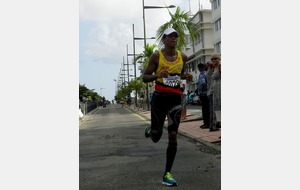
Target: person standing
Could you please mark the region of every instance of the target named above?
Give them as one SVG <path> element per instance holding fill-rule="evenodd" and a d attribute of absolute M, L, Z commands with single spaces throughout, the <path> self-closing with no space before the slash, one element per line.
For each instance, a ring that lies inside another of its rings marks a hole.
<path fill-rule="evenodd" d="M 198 81 L 197 85 L 198 93 L 201 102 L 203 122 L 204 124 L 199 127 L 203 129 L 209 128 L 210 123 L 209 122 L 209 101 L 207 95 L 207 89 L 206 72 L 206 68 L 205 64 L 201 63 L 198 64 L 198 69 L 200 72 Z"/>
<path fill-rule="evenodd" d="M 80 98 L 79 100 L 79 119 L 82 119 L 83 115 L 81 105 Z"/>
<path fill-rule="evenodd" d="M 187 93 L 187 105 L 189 105 L 189 96 L 191 92 L 188 90 Z"/>
<path fill-rule="evenodd" d="M 131 99 L 130 95 L 128 96 L 126 102 L 128 107 L 129 106 L 130 108 L 131 104 Z"/>
<path fill-rule="evenodd" d="M 215 120 L 215 116 L 213 108 L 213 86 L 212 75 L 214 71 L 214 67 L 211 61 L 208 61 L 206 65 L 207 67 L 206 77 L 207 85 L 207 93 L 209 104 L 209 119 L 210 123 L 209 127 L 210 131 L 212 131 L 217 128 L 214 126 Z"/>
<path fill-rule="evenodd" d="M 184 80 L 181 80 L 181 82 L 183 90 L 181 97 L 182 98 L 181 102 L 182 108 L 181 118 L 182 120 L 186 119 L 187 115 L 187 96 L 186 83 L 186 79 L 182 79 Z"/>
<path fill-rule="evenodd" d="M 221 62 L 221 58 L 220 54 L 216 53 L 212 55 L 211 60 L 214 66 L 214 71 L 212 75 L 213 87 L 213 111 L 215 115 L 216 119 L 216 120 L 213 126 L 210 130 L 211 131 L 217 131 L 221 126 Z"/>
<path fill-rule="evenodd" d="M 187 60 L 187 56 L 179 50 L 176 50 L 177 40 L 179 36 L 178 32 L 172 28 L 168 28 L 163 32 L 162 41 L 165 46 L 161 49 L 154 52 L 149 59 L 149 63 L 145 70 L 142 78 L 144 83 L 155 81 L 155 90 L 152 96 L 151 103 L 151 125 L 145 128 L 145 137 L 150 138 L 155 144 L 159 141 L 162 135 L 165 118 L 168 117 L 168 144 L 166 152 L 166 164 L 162 184 L 169 186 L 176 186 L 177 184 L 176 180 L 172 177 L 171 171 L 177 150 L 177 135 L 180 122 L 182 109 L 181 104 L 181 98 L 182 90 L 180 87 L 180 82 L 184 75 L 184 67 Z"/>
<path fill-rule="evenodd" d="M 106 107 L 106 98 L 103 96 L 102 98 L 103 108 Z"/>
<path fill-rule="evenodd" d="M 189 104 L 193 104 L 193 99 L 196 94 L 194 93 L 197 91 L 191 91 L 188 97 L 188 100 Z"/>

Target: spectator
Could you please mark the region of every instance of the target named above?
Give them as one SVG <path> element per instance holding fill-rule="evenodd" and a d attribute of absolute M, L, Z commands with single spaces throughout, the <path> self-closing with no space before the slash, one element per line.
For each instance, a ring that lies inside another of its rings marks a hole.
<path fill-rule="evenodd" d="M 210 131 L 217 131 L 221 126 L 221 85 L 221 65 L 220 60 L 221 62 L 221 58 L 220 54 L 215 53 L 214 55 L 213 53 L 211 60 L 214 66 L 214 71 L 212 75 L 213 87 L 213 111 L 215 115 L 216 119 L 216 120 Z"/>
<path fill-rule="evenodd" d="M 214 69 L 214 67 L 211 61 L 208 61 L 206 65 L 207 67 L 206 79 L 207 81 L 207 93 L 209 104 L 209 118 L 210 124 L 209 128 L 212 129 L 216 127 L 214 127 L 215 119 L 215 115 L 213 109 L 213 89 L 212 80 L 212 76 Z"/>
<path fill-rule="evenodd" d="M 79 103 L 79 118 L 82 119 L 83 115 L 81 108 L 81 105 Z"/>
<path fill-rule="evenodd" d="M 186 80 L 184 79 L 182 80 L 181 80 L 183 91 L 181 97 L 182 98 L 181 101 L 182 108 L 181 117 L 182 120 L 186 119 L 187 115 L 187 95 L 186 84 Z"/>
<path fill-rule="evenodd" d="M 192 92 L 190 93 L 188 99 L 190 104 L 194 103 L 193 102 L 193 97 L 195 96 L 195 92 L 194 91 L 190 91 Z"/>
<path fill-rule="evenodd" d="M 200 128 L 205 129 L 205 128 L 209 128 L 209 103 L 207 95 L 207 84 L 206 77 L 205 64 L 201 63 L 199 63 L 198 66 L 198 70 L 200 71 L 198 83 L 197 85 L 198 89 L 198 94 L 202 105 L 202 109 L 203 125 L 200 126 Z"/>
<path fill-rule="evenodd" d="M 129 95 L 127 98 L 127 106 L 130 106 L 131 104 L 131 97 Z"/>

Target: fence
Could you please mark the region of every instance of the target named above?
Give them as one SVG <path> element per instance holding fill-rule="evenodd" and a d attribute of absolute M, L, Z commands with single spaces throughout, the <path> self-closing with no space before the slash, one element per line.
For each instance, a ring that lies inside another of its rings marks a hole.
<path fill-rule="evenodd" d="M 80 105 L 81 110 L 83 114 L 84 115 L 85 115 L 91 111 L 97 108 L 99 104 L 99 102 L 88 101 L 86 102 L 81 102 L 79 103 Z"/>
<path fill-rule="evenodd" d="M 86 101 L 88 102 L 81 102 L 79 103 L 81 110 L 83 114 L 84 115 L 85 115 L 98 107 L 98 106 L 102 106 L 102 102 Z M 142 109 L 140 110 L 145 110 L 147 109 L 147 105 L 146 100 L 143 99 L 139 99 L 137 103 L 137 108 L 138 110 Z M 136 109 L 135 104 L 133 99 L 131 104 L 133 104 Z"/>

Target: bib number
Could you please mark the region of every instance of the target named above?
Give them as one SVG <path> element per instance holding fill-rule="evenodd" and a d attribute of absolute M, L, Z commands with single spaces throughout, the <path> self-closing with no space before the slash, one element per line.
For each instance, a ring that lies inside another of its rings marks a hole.
<path fill-rule="evenodd" d="M 167 86 L 174 87 L 180 85 L 180 77 L 176 75 L 174 76 L 170 76 L 167 78 L 163 78 L 163 84 Z"/>

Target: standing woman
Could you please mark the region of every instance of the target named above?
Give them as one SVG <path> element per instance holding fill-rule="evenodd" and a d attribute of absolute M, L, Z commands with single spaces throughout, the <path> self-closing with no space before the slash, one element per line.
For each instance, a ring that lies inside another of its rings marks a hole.
<path fill-rule="evenodd" d="M 211 131 L 216 131 L 218 130 L 217 126 L 218 127 L 220 128 L 221 124 L 221 58 L 220 54 L 216 53 L 214 55 L 213 53 L 211 60 L 214 67 L 214 71 L 212 75 L 213 94 L 213 110 L 216 117 L 216 122 L 210 130 Z"/>

